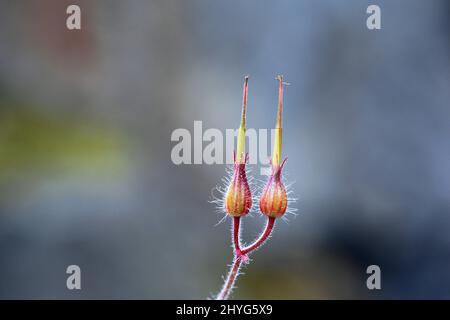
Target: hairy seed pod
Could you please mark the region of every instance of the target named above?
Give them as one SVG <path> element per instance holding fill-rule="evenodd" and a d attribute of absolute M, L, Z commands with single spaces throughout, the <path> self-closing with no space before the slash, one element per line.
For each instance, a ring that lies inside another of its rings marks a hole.
<path fill-rule="evenodd" d="M 247 154 L 244 161 L 242 162 L 235 161 L 234 165 L 234 169 L 233 176 L 228 187 L 227 191 L 225 195 L 225 210 L 227 214 L 234 217 L 238 217 L 246 215 L 250 211 L 252 204 L 252 197 L 248 181 L 246 175 L 246 161 L 249 159 Z"/>
<path fill-rule="evenodd" d="M 288 202 L 286 189 L 281 179 L 281 172 L 283 167 L 286 160 L 285 158 L 281 165 L 272 165 L 272 172 L 264 188 L 260 198 L 260 209 L 261 213 L 269 217 L 278 218 L 282 216 L 286 211 Z"/>
<path fill-rule="evenodd" d="M 286 189 L 281 179 L 281 173 L 286 160 L 285 158 L 281 163 L 282 137 L 282 115 L 283 93 L 283 76 L 279 75 L 277 79 L 279 83 L 278 109 L 275 129 L 275 133 L 272 158 L 271 163 L 271 174 L 261 195 L 260 202 L 260 209 L 261 213 L 269 217 L 276 218 L 281 217 L 286 211 L 288 202 Z"/>
<path fill-rule="evenodd" d="M 238 131 L 237 148 L 237 153 L 234 154 L 234 171 L 224 199 L 225 208 L 224 208 L 227 214 L 233 217 L 239 217 L 245 215 L 250 211 L 252 204 L 252 196 L 246 174 L 246 164 L 248 160 L 248 154 L 245 153 L 246 114 L 248 83 L 248 75 L 244 79 L 243 98 L 241 120 Z"/>

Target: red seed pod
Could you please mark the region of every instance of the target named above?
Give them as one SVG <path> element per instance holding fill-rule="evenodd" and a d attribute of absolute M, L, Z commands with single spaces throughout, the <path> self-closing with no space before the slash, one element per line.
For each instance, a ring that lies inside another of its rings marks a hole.
<path fill-rule="evenodd" d="M 288 202 L 286 189 L 281 179 L 281 173 L 286 160 L 285 158 L 281 165 L 274 165 L 272 162 L 272 172 L 265 187 L 264 188 L 260 200 L 260 212 L 269 217 L 276 218 L 281 217 L 286 211 Z"/>
<path fill-rule="evenodd" d="M 288 199 L 287 198 L 287 193 L 284 185 L 281 180 L 281 173 L 286 160 L 285 158 L 281 163 L 282 135 L 282 116 L 283 94 L 283 75 L 278 75 L 277 79 L 279 82 L 278 109 L 275 129 L 275 133 L 272 158 L 271 163 L 271 174 L 266 185 L 263 190 L 260 200 L 260 211 L 265 215 L 272 218 L 277 218 L 282 216 L 286 212 Z"/>
<path fill-rule="evenodd" d="M 233 217 L 238 217 L 246 215 L 250 211 L 252 204 L 252 198 L 250 189 L 248 181 L 246 175 L 246 163 L 248 159 L 248 155 L 246 155 L 244 161 L 238 162 L 235 158 L 234 165 L 234 169 L 233 176 L 228 187 L 227 191 L 225 195 L 225 210 L 227 214 Z"/>
<path fill-rule="evenodd" d="M 246 114 L 248 82 L 248 76 L 245 76 L 244 81 L 241 121 L 238 131 L 237 148 L 237 153 L 234 154 L 234 170 L 233 175 L 224 198 L 225 210 L 227 214 L 233 217 L 238 217 L 246 215 L 250 211 L 252 204 L 252 199 L 251 192 L 246 175 L 246 164 L 248 160 L 248 156 L 245 152 Z"/>

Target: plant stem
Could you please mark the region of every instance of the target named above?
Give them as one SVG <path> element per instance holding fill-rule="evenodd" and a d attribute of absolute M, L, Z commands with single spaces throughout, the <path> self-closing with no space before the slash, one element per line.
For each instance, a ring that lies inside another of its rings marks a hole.
<path fill-rule="evenodd" d="M 240 231 L 240 217 L 233 217 L 233 230 L 232 235 L 235 252 L 232 266 L 229 272 L 226 280 L 221 290 L 216 299 L 219 300 L 227 300 L 234 286 L 234 284 L 239 273 L 239 270 L 243 261 L 248 263 L 247 255 L 261 246 L 269 237 L 273 229 L 275 221 L 275 218 L 269 217 L 264 231 L 258 239 L 254 241 L 254 243 L 243 249 L 240 248 L 239 229 Z"/>
<path fill-rule="evenodd" d="M 234 283 L 237 277 L 241 264 L 241 256 L 235 256 L 232 267 L 231 268 L 223 287 L 221 291 L 217 296 L 217 300 L 227 300 L 229 296 L 234 285 Z"/>
<path fill-rule="evenodd" d="M 245 248 L 241 250 L 242 254 L 245 255 L 257 249 L 258 248 L 267 240 L 271 233 L 273 229 L 275 221 L 275 218 L 271 217 L 268 217 L 268 220 L 264 231 L 260 237 L 252 244 Z"/>
<path fill-rule="evenodd" d="M 233 233 L 232 238 L 233 236 L 233 241 L 235 252 L 240 253 L 240 241 L 239 237 L 240 223 L 240 217 L 233 217 Z"/>

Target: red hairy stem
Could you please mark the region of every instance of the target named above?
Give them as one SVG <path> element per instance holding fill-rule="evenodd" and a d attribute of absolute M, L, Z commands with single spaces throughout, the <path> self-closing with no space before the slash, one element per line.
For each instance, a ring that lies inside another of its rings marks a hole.
<path fill-rule="evenodd" d="M 241 249 L 240 246 L 239 234 L 240 224 L 240 217 L 233 217 L 233 233 L 232 235 L 235 253 L 232 266 L 228 274 L 224 284 L 220 292 L 217 296 L 216 300 L 227 300 L 232 290 L 240 269 L 242 262 L 248 263 L 248 259 L 247 254 L 255 250 L 261 246 L 269 237 L 273 229 L 275 221 L 275 218 L 269 216 L 265 229 L 259 238 L 252 244 L 245 248 Z"/>
<path fill-rule="evenodd" d="M 260 237 L 252 244 L 247 247 L 242 249 L 241 251 L 243 255 L 245 255 L 260 247 L 268 238 L 270 235 L 273 229 L 275 222 L 275 218 L 273 217 L 268 217 L 268 219 L 265 230 L 264 231 Z"/>
<path fill-rule="evenodd" d="M 223 287 L 221 291 L 218 295 L 216 299 L 219 300 L 227 300 L 230 294 L 239 271 L 241 264 L 241 256 L 235 256 L 232 267 L 228 275 Z"/>
<path fill-rule="evenodd" d="M 233 241 L 234 249 L 234 256 L 233 263 L 226 280 L 221 291 L 218 295 L 216 299 L 219 300 L 227 300 L 232 290 L 233 286 L 238 274 L 242 261 L 243 256 L 241 252 L 239 235 L 240 231 L 240 217 L 233 217 L 232 237 Z"/>
<path fill-rule="evenodd" d="M 240 229 L 240 218 L 239 216 L 237 217 L 233 217 L 233 236 L 232 234 L 234 247 L 236 254 L 238 254 L 239 255 L 241 251 L 240 246 L 240 241 L 239 237 Z"/>

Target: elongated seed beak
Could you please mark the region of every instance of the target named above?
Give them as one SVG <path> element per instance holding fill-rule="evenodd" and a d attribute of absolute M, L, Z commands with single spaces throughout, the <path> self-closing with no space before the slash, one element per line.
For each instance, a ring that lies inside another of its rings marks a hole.
<path fill-rule="evenodd" d="M 278 108 L 275 129 L 275 133 L 272 157 L 272 165 L 276 166 L 280 165 L 281 161 L 282 143 L 282 114 L 283 92 L 283 76 L 278 74 L 277 79 L 279 83 Z"/>
<path fill-rule="evenodd" d="M 245 144 L 246 124 L 246 112 L 247 102 L 248 80 L 249 76 L 245 76 L 244 78 L 243 99 L 242 106 L 242 110 L 240 126 L 238 130 L 237 147 L 236 162 L 238 163 L 245 162 L 245 156 L 246 148 Z"/>

